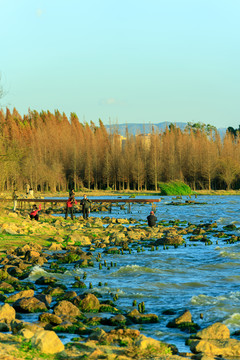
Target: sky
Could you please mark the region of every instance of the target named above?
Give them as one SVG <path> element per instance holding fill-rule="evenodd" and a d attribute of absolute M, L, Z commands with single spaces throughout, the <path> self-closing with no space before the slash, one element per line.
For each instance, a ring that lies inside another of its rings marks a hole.
<path fill-rule="evenodd" d="M 114 123 L 157 123 L 167 121 L 174 123 L 183 122 L 200 122 L 213 125 L 218 128 L 231 126 L 237 129 L 240 124 L 240 0 L 65 0 L 0 0 L 0 84 L 5 94 L 0 100 L 0 107 L 13 109 L 15 107 L 22 116 L 30 110 L 63 112 L 69 117 L 71 112 L 76 113 L 81 123 L 92 121 L 97 124 L 99 117 L 105 124 Z"/>

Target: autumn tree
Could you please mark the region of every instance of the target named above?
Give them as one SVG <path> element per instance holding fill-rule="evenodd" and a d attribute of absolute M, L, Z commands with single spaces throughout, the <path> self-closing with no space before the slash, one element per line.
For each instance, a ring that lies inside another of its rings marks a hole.
<path fill-rule="evenodd" d="M 134 155 L 133 159 L 134 159 L 132 171 L 133 176 L 133 180 L 134 190 L 136 185 L 137 185 L 137 190 L 141 190 L 144 181 L 145 175 L 144 176 L 145 171 L 144 164 L 144 149 L 143 145 L 144 141 L 143 137 L 139 136 L 135 136 L 135 148 Z"/>
<path fill-rule="evenodd" d="M 122 144 L 121 135 L 118 134 L 118 132 L 112 135 L 110 139 L 110 149 L 111 149 L 110 153 L 111 173 L 111 181 L 114 190 L 117 190 L 118 186 L 117 186 L 121 177 L 120 170 L 120 161 L 122 150 Z"/>
<path fill-rule="evenodd" d="M 149 150 L 148 167 L 149 172 L 148 170 L 149 181 L 150 185 L 154 186 L 155 191 L 157 191 L 158 187 L 158 183 L 160 179 L 162 166 L 163 165 L 161 157 L 161 148 L 162 150 L 161 143 L 161 137 L 159 133 L 155 132 L 154 128 L 152 128 L 152 132 L 150 136 L 150 146 Z"/>
<path fill-rule="evenodd" d="M 234 137 L 231 133 L 227 132 L 224 138 L 222 149 L 220 156 L 220 159 L 218 169 L 219 176 L 224 182 L 226 184 L 227 190 L 231 189 L 232 185 L 239 175 L 240 173 L 240 168 L 239 163 L 235 157 L 236 149 L 238 145 L 233 141 L 233 137 Z"/>
<path fill-rule="evenodd" d="M 219 151 L 217 146 L 218 134 L 215 133 L 214 137 L 215 135 L 216 143 L 215 141 L 212 133 L 208 136 L 204 133 L 202 133 L 201 144 L 200 173 L 202 178 L 207 181 L 207 186 L 210 191 L 212 187 L 212 182 L 215 177 L 216 177 L 217 173 L 217 166 L 219 162 Z"/>
<path fill-rule="evenodd" d="M 135 143 L 135 137 L 131 134 L 129 134 L 128 127 L 126 127 L 125 134 L 125 139 L 122 143 L 122 151 L 120 159 L 120 165 L 119 163 L 120 168 L 119 170 L 122 176 L 122 187 L 125 188 L 125 183 L 126 185 L 126 189 L 129 190 L 131 185 L 133 172 L 134 159 Z"/>

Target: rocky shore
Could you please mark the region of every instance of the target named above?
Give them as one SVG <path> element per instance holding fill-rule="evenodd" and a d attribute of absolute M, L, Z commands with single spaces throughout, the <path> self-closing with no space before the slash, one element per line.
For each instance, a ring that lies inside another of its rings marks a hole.
<path fill-rule="evenodd" d="M 189 224 L 181 228 L 178 222 L 159 222 L 155 228 L 148 228 L 145 223 L 139 224 L 135 219 L 92 218 L 85 222 L 81 217 L 73 221 L 42 214 L 39 222 L 29 220 L 27 211 L 13 213 L 8 209 L 2 208 L 0 216 L 0 343 L 0 360 L 36 359 L 107 359 L 111 360 L 140 359 L 200 359 L 204 360 L 223 359 L 240 359 L 240 341 L 231 337 L 228 329 L 223 323 L 216 323 L 204 329 L 192 320 L 191 312 L 187 310 L 171 319 L 167 326 L 177 328 L 189 333 L 188 345 L 190 352 L 180 353 L 174 344 L 168 344 L 146 336 L 131 327 L 135 324 L 145 324 L 158 323 L 158 315 L 146 312 L 144 302 L 138 303 L 134 301 L 131 311 L 124 311 L 118 304 L 118 292 L 112 294 L 112 300 L 102 298 L 99 293 L 92 290 L 92 284 L 87 281 L 88 269 L 94 267 L 99 272 L 103 266 L 115 267 L 113 263 L 108 264 L 99 251 L 101 249 L 103 255 L 113 254 L 130 253 L 133 245 L 140 252 L 144 246 L 154 251 L 157 247 L 186 246 L 183 235 L 189 234 L 191 243 L 203 242 L 207 245 L 212 245 L 207 235 L 213 231 L 217 242 L 220 237 L 227 242 L 238 242 L 239 238 L 229 232 L 230 228 L 226 228 L 226 232 L 218 232 L 214 223 L 197 225 Z M 84 269 L 83 276 L 75 276 L 75 282 L 67 287 L 59 282 L 52 274 L 65 273 L 67 264 L 73 264 L 75 268 Z M 47 276 L 41 276 L 34 281 L 29 281 L 28 277 L 35 265 L 45 266 Z M 35 314 L 37 320 L 29 322 L 23 320 L 25 314 Z M 70 341 L 65 343 L 63 334 L 71 334 Z"/>

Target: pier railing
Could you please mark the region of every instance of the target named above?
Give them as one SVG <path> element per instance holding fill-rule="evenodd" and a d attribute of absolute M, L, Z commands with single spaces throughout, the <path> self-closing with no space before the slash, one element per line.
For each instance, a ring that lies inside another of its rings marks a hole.
<path fill-rule="evenodd" d="M 90 199 L 92 203 L 100 203 L 98 204 L 102 205 L 105 203 L 110 205 L 110 210 L 111 212 L 112 204 L 124 203 L 129 205 L 128 206 L 129 212 L 131 208 L 131 204 L 138 203 L 146 203 L 152 204 L 152 208 L 154 203 L 158 203 L 162 200 L 160 198 L 156 199 L 143 199 L 128 198 L 126 199 L 120 198 L 116 199 Z M 21 209 L 25 208 L 25 204 L 27 203 L 31 204 L 32 203 L 39 203 L 43 204 L 43 210 L 45 210 L 46 206 L 46 204 L 51 204 L 52 207 L 56 207 L 58 203 L 61 204 L 66 204 L 67 200 L 68 199 L 48 198 L 41 199 L 39 198 L 17 198 L 16 200 L 17 204 L 16 208 L 20 208 Z M 79 206 L 82 199 L 82 198 L 76 199 L 78 198 L 75 198 Z M 15 200 L 10 200 L 2 199 L 4 201 L 13 201 Z"/>

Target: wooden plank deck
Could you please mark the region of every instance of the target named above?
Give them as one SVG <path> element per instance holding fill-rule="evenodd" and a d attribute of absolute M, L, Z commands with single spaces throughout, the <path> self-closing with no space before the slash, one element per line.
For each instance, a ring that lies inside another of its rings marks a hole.
<path fill-rule="evenodd" d="M 162 200 L 160 199 L 136 199 L 132 198 L 124 199 L 120 198 L 122 199 L 89 199 L 93 202 L 100 203 L 150 203 L 159 202 Z M 59 199 L 53 198 L 45 199 L 47 198 L 42 199 L 28 198 L 21 198 L 23 199 L 18 198 L 17 201 L 18 202 L 37 203 L 66 203 L 67 201 L 67 199 Z M 83 199 L 82 198 L 78 199 L 75 196 L 76 201 L 79 202 Z"/>
<path fill-rule="evenodd" d="M 110 208 L 109 211 L 111 212 L 112 208 L 112 204 L 124 203 L 129 205 L 128 206 L 129 212 L 131 208 L 131 204 L 138 203 L 143 203 L 147 204 L 148 203 L 152 204 L 152 209 L 154 205 L 154 203 L 158 203 L 162 200 L 160 198 L 156 199 L 141 199 L 129 198 L 125 199 L 121 198 L 113 199 L 93 199 L 89 199 L 93 202 L 91 203 L 98 203 L 101 205 L 105 204 L 110 204 Z M 43 204 L 43 212 L 46 208 L 46 204 L 48 203 L 55 207 L 59 204 L 66 204 L 68 198 L 64 199 L 52 198 L 45 199 L 47 198 L 42 199 L 38 198 L 16 198 L 17 204 L 16 208 L 25 209 L 25 205 L 28 204 L 30 205 L 34 203 L 36 204 L 39 203 Z M 11 199 L 0 199 L 0 201 L 7 202 L 13 202 L 13 200 Z M 76 197 L 76 200 L 78 204 L 76 205 L 80 205 L 80 203 L 83 198 L 82 197 L 78 199 Z"/>

